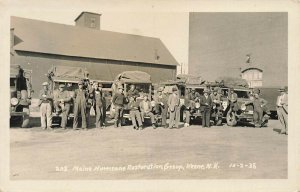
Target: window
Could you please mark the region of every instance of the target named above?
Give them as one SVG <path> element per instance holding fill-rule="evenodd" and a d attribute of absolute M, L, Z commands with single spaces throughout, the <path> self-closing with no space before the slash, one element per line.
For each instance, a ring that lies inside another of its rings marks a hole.
<path fill-rule="evenodd" d="M 96 26 L 96 20 L 93 16 L 91 19 L 90 17 L 90 26 L 91 28 L 95 28 Z"/>

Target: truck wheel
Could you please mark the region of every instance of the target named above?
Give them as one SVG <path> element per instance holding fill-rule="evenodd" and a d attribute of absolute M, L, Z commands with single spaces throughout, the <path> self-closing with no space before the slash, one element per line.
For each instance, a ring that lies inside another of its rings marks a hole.
<path fill-rule="evenodd" d="M 235 115 L 230 113 L 229 111 L 226 116 L 227 125 L 230 126 L 235 126 L 237 123 L 236 116 Z"/>
<path fill-rule="evenodd" d="M 29 115 L 25 115 L 24 114 L 22 123 L 21 127 L 24 128 L 28 128 L 29 126 Z"/>

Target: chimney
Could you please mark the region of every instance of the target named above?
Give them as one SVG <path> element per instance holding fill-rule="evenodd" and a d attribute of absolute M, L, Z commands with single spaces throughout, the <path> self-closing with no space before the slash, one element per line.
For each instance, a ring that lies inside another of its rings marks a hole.
<path fill-rule="evenodd" d="M 100 30 L 100 18 L 101 14 L 89 12 L 81 12 L 81 13 L 75 20 L 75 26 L 82 27 L 84 27 L 94 29 Z"/>

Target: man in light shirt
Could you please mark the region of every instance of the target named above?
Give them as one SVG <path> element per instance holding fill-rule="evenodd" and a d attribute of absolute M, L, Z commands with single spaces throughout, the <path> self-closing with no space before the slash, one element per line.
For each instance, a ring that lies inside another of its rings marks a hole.
<path fill-rule="evenodd" d="M 288 102 L 287 87 L 283 87 L 278 90 L 280 93 L 280 94 L 277 99 L 277 112 L 278 118 L 280 121 L 282 125 L 281 134 L 288 134 Z"/>
<path fill-rule="evenodd" d="M 156 128 L 155 122 L 156 123 L 154 114 L 152 112 L 152 107 L 151 103 L 148 98 L 148 95 L 146 94 L 145 93 L 143 101 L 140 102 L 140 111 L 141 109 L 142 122 L 144 122 L 144 118 L 145 116 L 149 116 L 151 119 L 152 126 L 155 130 Z"/>

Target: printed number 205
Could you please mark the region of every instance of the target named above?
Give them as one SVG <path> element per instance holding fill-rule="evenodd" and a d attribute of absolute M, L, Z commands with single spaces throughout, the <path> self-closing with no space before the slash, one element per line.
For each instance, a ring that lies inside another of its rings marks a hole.
<path fill-rule="evenodd" d="M 56 166 L 55 169 L 56 171 L 61 172 L 66 172 L 68 170 L 67 166 Z"/>

